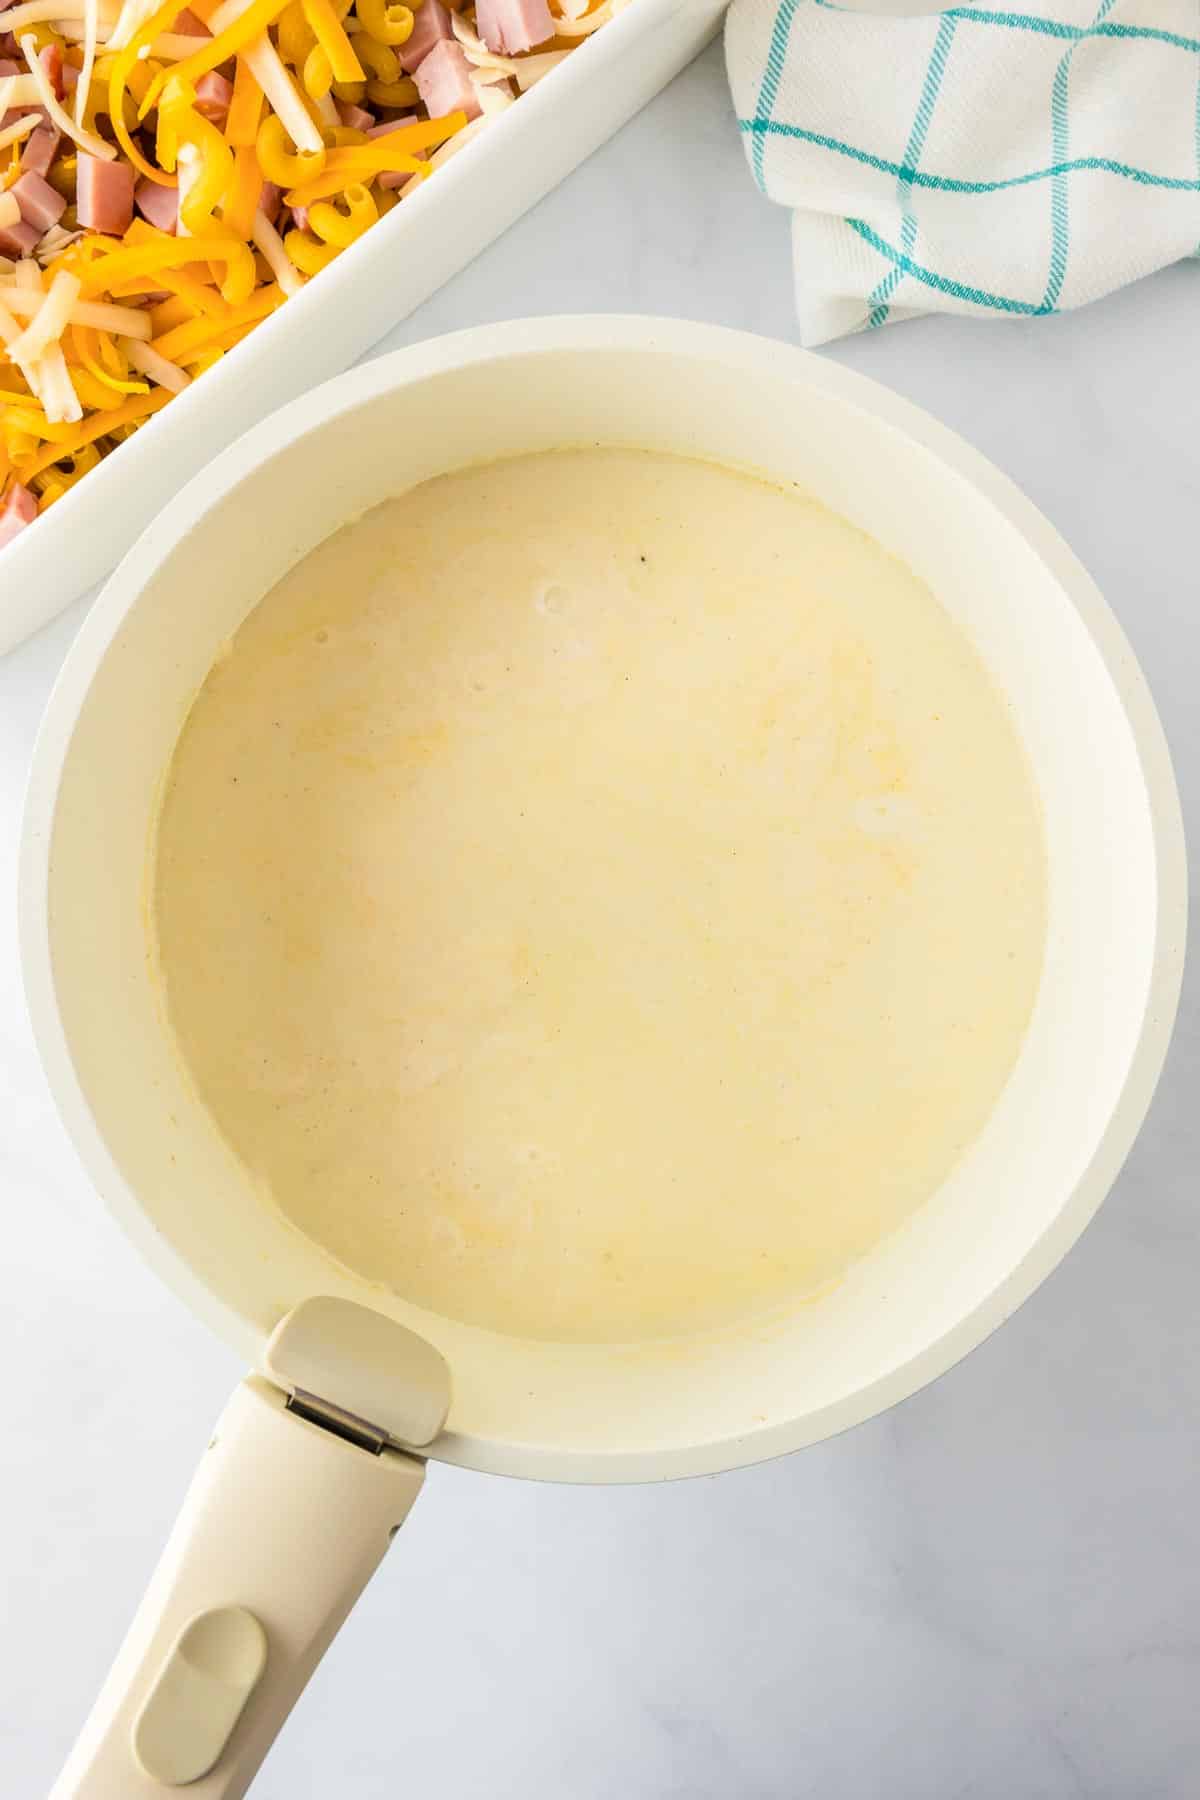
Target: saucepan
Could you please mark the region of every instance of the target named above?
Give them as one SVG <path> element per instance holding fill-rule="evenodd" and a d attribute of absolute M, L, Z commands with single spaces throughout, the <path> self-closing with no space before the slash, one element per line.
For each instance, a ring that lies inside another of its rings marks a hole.
<path fill-rule="evenodd" d="M 1087 575 L 1046 522 L 1007 480 L 936 422 L 858 374 L 775 342 L 665 319 L 539 319 L 470 331 L 400 352 L 336 379 L 260 424 L 187 485 L 136 544 L 85 622 L 49 706 L 32 773 L 21 882 L 24 967 L 37 1040 L 64 1121 L 100 1194 L 168 1283 L 253 1365 L 217 1428 L 143 1605 L 55 1794 L 137 1800 L 183 1786 L 208 1800 L 244 1794 L 270 1742 L 419 1489 L 427 1458 L 515 1476 L 571 1482 L 655 1480 L 727 1469 L 803 1447 L 879 1412 L 942 1372 L 1007 1317 L 1064 1254 L 1104 1196 L 1143 1116 L 1165 1052 L 1180 980 L 1185 884 L 1181 820 L 1164 737 L 1129 646 Z M 210 666 L 247 611 L 292 563 L 343 523 L 415 481 L 499 454 L 594 443 L 666 450 L 722 461 L 807 489 L 911 565 L 966 631 L 1007 697 L 1037 784 L 1047 841 L 1050 925 L 1038 997 L 1018 1062 L 983 1131 L 921 1211 L 820 1298 L 783 1315 L 681 1339 L 607 1345 L 520 1340 L 433 1315 L 331 1263 L 261 1198 L 186 1085 L 165 1034 L 146 944 L 144 878 L 157 793 L 177 732 Z"/>

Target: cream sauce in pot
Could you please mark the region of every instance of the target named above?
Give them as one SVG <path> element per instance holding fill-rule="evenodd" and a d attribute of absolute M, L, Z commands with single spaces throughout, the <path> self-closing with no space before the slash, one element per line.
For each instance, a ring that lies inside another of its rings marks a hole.
<path fill-rule="evenodd" d="M 1045 929 L 1045 869 L 1037 796 L 1006 703 L 967 640 L 928 590 L 878 545 L 809 499 L 726 469 L 648 452 L 589 450 L 516 458 L 431 481 L 373 511 L 307 556 L 253 611 L 199 693 L 175 750 L 157 829 L 152 932 L 172 1031 L 197 1090 L 238 1155 L 292 1223 L 341 1263 L 428 1309 L 518 1336 L 605 1341 L 688 1332 L 791 1304 L 835 1279 L 929 1198 L 988 1117 L 1018 1052 L 1037 988 Z"/>

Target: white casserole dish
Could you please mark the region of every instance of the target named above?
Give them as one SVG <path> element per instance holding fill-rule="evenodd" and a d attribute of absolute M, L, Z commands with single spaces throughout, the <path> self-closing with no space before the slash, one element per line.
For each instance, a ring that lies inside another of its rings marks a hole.
<path fill-rule="evenodd" d="M 0 655 L 22 642 L 106 574 L 156 514 L 209 459 L 273 409 L 346 368 L 462 268 L 643 107 L 710 40 L 727 0 L 635 0 L 368 234 L 117 450 L 0 554 Z"/>

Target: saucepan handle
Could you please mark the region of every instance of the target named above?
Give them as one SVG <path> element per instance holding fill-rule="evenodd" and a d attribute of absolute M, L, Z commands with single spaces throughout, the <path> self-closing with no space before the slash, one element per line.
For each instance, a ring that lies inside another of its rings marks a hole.
<path fill-rule="evenodd" d="M 189 1800 L 237 1800 L 247 1789 L 289 1712 L 410 1509 L 423 1483 L 424 1462 L 390 1447 L 367 1447 L 292 1409 L 284 1392 L 253 1375 L 240 1384 L 219 1421 L 137 1615 L 50 1800 L 157 1800 L 184 1787 Z"/>

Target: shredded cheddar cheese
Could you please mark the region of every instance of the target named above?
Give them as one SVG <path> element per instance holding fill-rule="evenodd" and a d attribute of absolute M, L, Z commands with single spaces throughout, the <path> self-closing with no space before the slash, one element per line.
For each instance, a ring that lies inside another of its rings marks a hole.
<path fill-rule="evenodd" d="M 329 0 L 302 0 L 304 16 L 321 48 L 328 58 L 333 79 L 339 82 L 355 82 L 365 79 L 365 73 L 334 9 Z"/>
<path fill-rule="evenodd" d="M 53 464 L 110 433 L 119 426 L 143 419 L 167 402 L 171 396 L 167 390 L 157 389 L 147 394 L 132 397 L 110 411 L 95 413 L 75 430 L 53 443 L 28 462 L 22 472 L 22 479 L 29 480 L 39 475 Z"/>
<path fill-rule="evenodd" d="M 112 340 L 105 335 L 93 332 L 88 327 L 75 324 L 70 327 L 71 342 L 83 370 L 106 388 L 118 394 L 141 393 L 150 391 L 147 382 L 126 378 L 111 367 Z"/>
<path fill-rule="evenodd" d="M 224 133 L 230 144 L 236 148 L 253 148 L 257 138 L 264 98 L 262 89 L 244 56 L 238 56 L 232 96 Z"/>

